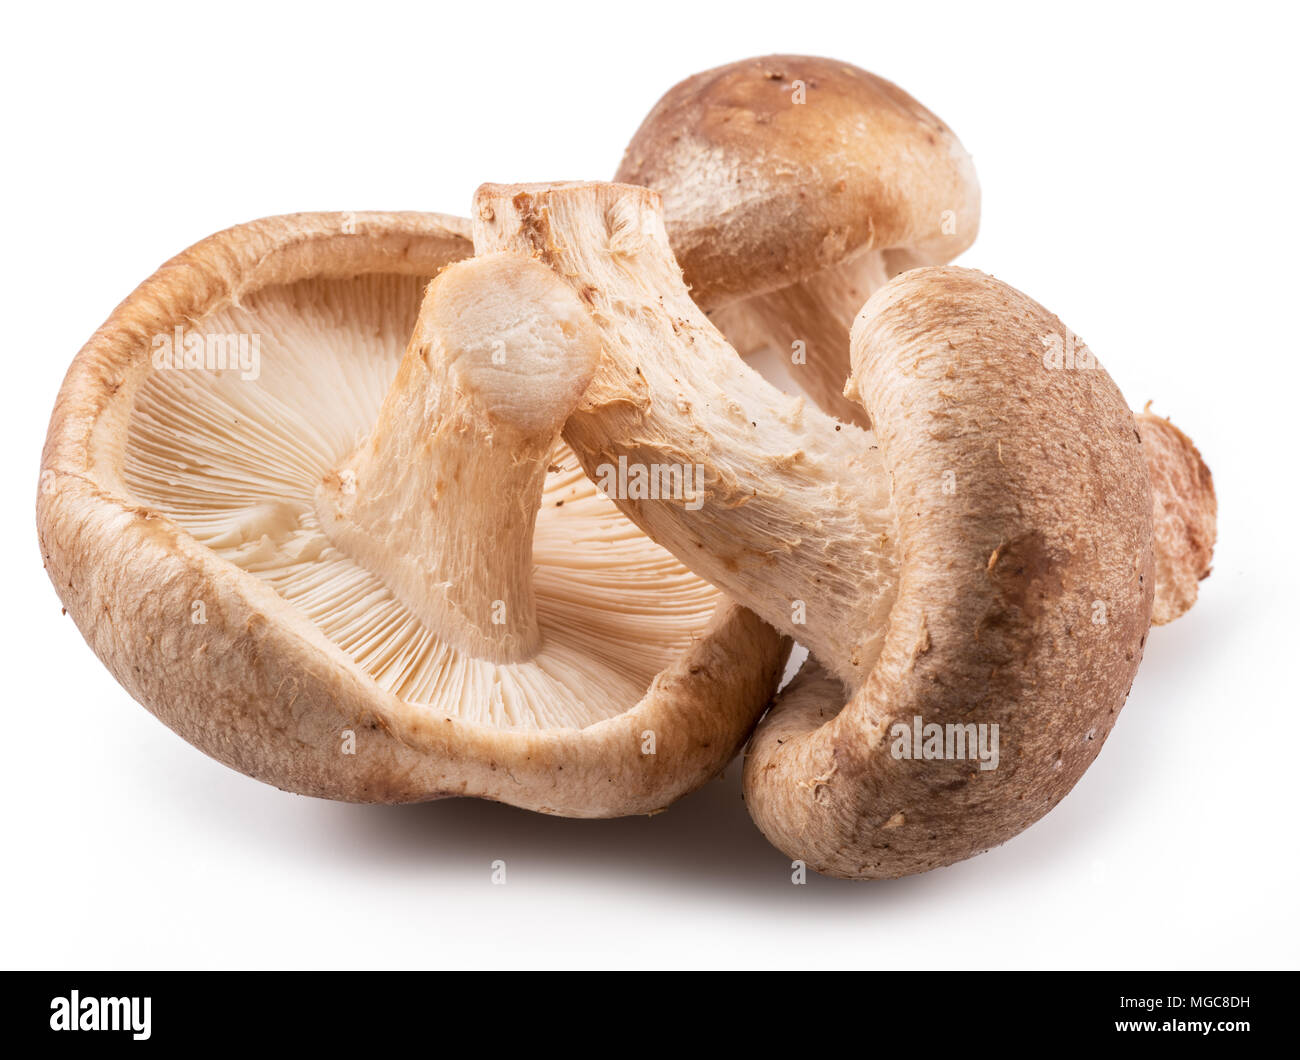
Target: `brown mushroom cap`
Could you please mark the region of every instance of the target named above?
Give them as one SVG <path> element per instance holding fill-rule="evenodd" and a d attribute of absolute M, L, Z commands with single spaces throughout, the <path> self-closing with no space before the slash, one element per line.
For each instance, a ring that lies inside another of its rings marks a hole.
<path fill-rule="evenodd" d="M 377 576 L 330 543 L 312 512 L 314 490 L 373 427 L 418 315 L 425 279 L 471 252 L 464 222 L 435 214 L 301 214 L 255 222 L 210 237 L 166 264 L 124 302 L 75 359 L 58 397 L 44 453 L 36 520 L 47 570 L 65 606 L 94 650 L 129 692 L 188 741 L 229 766 L 292 791 L 352 801 L 411 801 L 472 794 L 551 813 L 593 817 L 657 810 L 716 773 L 738 748 L 778 679 L 784 640 L 641 535 L 580 472 L 567 448 L 556 448 L 536 521 L 537 609 L 544 636 L 537 656 L 508 666 L 472 657 L 430 635 Z M 162 371 L 150 359 L 155 340 L 177 330 L 261 335 L 260 375 L 250 381 L 235 371 Z M 474 562 L 492 563 L 493 545 L 486 539 Z"/>
<path fill-rule="evenodd" d="M 1154 594 L 1151 491 L 1131 412 L 1104 370 L 1054 371 L 1042 363 L 1043 337 L 1067 334 L 1059 320 L 1023 294 L 979 272 L 948 267 L 916 269 L 895 279 L 868 301 L 854 327 L 852 388 L 870 412 L 893 486 L 901 575 L 884 647 L 868 679 L 844 702 L 845 689 L 815 666 L 799 676 L 760 725 L 745 761 L 746 800 L 758 825 L 775 845 L 825 874 L 857 878 L 894 877 L 949 864 L 1003 842 L 1046 813 L 1067 793 L 1097 755 L 1127 696 L 1145 645 Z M 896 732 L 932 725 L 973 741 L 979 726 L 998 726 L 998 762 L 987 770 L 969 754 L 956 758 L 896 757 Z"/>
<path fill-rule="evenodd" d="M 950 128 L 896 85 L 849 64 L 819 57 L 775 55 L 741 61 L 697 74 L 676 85 L 655 105 L 629 144 L 615 180 L 649 187 L 661 193 L 670 241 L 696 301 L 708 311 L 739 299 L 799 282 L 868 250 L 901 251 L 907 261 L 948 262 L 972 242 L 978 229 L 979 191 L 971 160 Z"/>

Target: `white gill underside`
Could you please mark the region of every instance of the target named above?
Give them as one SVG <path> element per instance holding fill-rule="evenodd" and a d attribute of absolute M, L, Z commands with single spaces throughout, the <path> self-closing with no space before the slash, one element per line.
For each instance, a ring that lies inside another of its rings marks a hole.
<path fill-rule="evenodd" d="M 672 663 L 706 626 L 721 595 L 641 534 L 590 482 L 567 447 L 558 447 L 547 482 L 534 540 L 538 613 L 545 646 L 526 664 L 499 665 L 474 659 L 440 642 L 369 572 L 332 546 L 320 528 L 313 502 L 316 485 L 352 451 L 372 426 L 415 321 L 425 282 L 401 276 L 370 276 L 347 280 L 313 281 L 261 291 L 189 328 L 193 334 L 258 336 L 258 378 L 242 379 L 240 370 L 156 369 L 137 396 L 126 444 L 125 480 L 139 500 L 169 516 L 220 557 L 264 580 L 308 617 L 383 687 L 410 703 L 427 704 L 471 722 L 506 728 L 582 727 L 626 711 L 643 697 L 654 675 Z M 493 542 L 484 540 L 479 559 L 492 563 Z"/>

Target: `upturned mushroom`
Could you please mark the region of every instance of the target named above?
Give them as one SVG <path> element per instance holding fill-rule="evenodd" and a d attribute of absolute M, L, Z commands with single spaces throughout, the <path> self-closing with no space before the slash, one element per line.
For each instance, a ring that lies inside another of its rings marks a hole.
<path fill-rule="evenodd" d="M 798 364 L 792 374 L 821 408 L 844 421 L 867 426 L 863 408 L 841 394 L 849 369 L 849 326 L 867 298 L 891 277 L 908 268 L 949 262 L 973 243 L 979 225 L 980 193 L 972 160 L 950 128 L 898 86 L 852 65 L 820 57 L 773 55 L 739 61 L 694 75 L 670 89 L 652 109 L 630 141 L 615 180 L 648 187 L 661 193 L 669 239 L 694 298 L 743 353 L 767 344 Z"/>
<path fill-rule="evenodd" d="M 355 801 L 409 802 L 451 795 L 481 796 L 549 813 L 588 817 L 657 811 L 715 774 L 739 748 L 776 685 L 787 641 L 642 535 L 583 474 L 557 434 L 600 359 L 600 337 L 577 298 L 544 267 L 512 256 L 471 259 L 464 223 L 434 214 L 304 214 L 255 222 L 212 236 L 165 265 L 117 309 L 75 359 L 56 403 L 45 450 L 36 512 L 42 552 L 53 584 L 86 639 L 128 692 L 193 745 L 244 773 L 299 793 Z"/>
<path fill-rule="evenodd" d="M 602 331 L 606 354 L 563 434 L 588 471 L 604 463 L 676 461 L 704 467 L 707 496 L 699 510 L 619 498 L 627 515 L 695 570 L 808 647 L 813 661 L 778 699 L 752 741 L 745 771 L 746 800 L 758 825 L 779 848 L 825 874 L 864 878 L 897 876 L 951 863 L 1006 840 L 1043 815 L 1067 793 L 1101 747 L 1126 697 L 1145 644 L 1160 572 L 1202 563 L 1183 534 L 1173 556 L 1153 558 L 1165 542 L 1153 530 L 1152 484 L 1135 419 L 1105 371 L 1091 358 L 1057 367 L 1049 353 L 1070 334 L 1055 316 L 1007 285 L 967 269 L 923 268 L 904 273 L 872 296 L 855 326 L 850 392 L 871 415 L 875 433 L 850 427 L 777 391 L 742 362 L 692 300 L 670 249 L 657 195 L 642 187 L 580 184 L 483 186 L 476 201 L 473 236 L 478 253 L 512 251 L 546 263 L 580 295 Z M 1188 445 L 1169 452 L 1174 466 L 1195 455 Z M 1213 509 L 1183 519 L 1205 531 Z M 982 734 L 991 756 L 975 762 Z M 1213 497 L 1206 472 L 1198 501 Z M 950 731 L 963 752 L 946 754 Z"/>

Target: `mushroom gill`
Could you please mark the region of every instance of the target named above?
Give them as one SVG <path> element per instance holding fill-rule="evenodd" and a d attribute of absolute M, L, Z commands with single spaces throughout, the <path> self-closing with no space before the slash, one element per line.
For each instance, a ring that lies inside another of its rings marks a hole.
<path fill-rule="evenodd" d="M 547 474 L 534 537 L 535 587 L 542 648 L 527 662 L 500 664 L 472 657 L 431 633 L 376 575 L 330 544 L 317 515 L 315 493 L 322 477 L 341 464 L 374 425 L 419 311 L 426 281 L 412 276 L 373 274 L 344 279 L 313 279 L 262 289 L 209 314 L 186 329 L 199 351 L 222 347 L 231 352 L 230 367 L 187 371 L 179 349 L 171 360 L 158 353 L 173 336 L 155 341 L 155 370 L 138 391 L 125 439 L 123 479 L 139 502 L 165 514 L 220 557 L 263 580 L 313 622 L 386 690 L 413 704 L 431 703 L 467 722 L 511 729 L 582 728 L 619 713 L 641 700 L 647 686 L 708 626 L 722 595 L 639 531 L 586 477 L 566 445 L 558 444 Z M 492 542 L 485 541 L 477 562 L 492 563 Z"/>

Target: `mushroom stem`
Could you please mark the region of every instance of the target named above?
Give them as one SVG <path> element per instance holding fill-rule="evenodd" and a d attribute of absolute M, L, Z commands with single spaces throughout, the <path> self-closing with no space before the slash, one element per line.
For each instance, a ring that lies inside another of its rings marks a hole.
<path fill-rule="evenodd" d="M 479 257 L 450 266 L 430 284 L 412 336 L 373 431 L 345 463 L 322 480 L 316 499 L 321 525 L 334 545 L 379 576 L 431 632 L 476 657 L 500 663 L 522 661 L 536 654 L 541 644 L 533 586 L 532 535 L 549 461 L 564 422 L 590 380 L 600 357 L 599 337 L 578 300 L 549 270 L 515 256 Z"/>
<path fill-rule="evenodd" d="M 612 497 L 627 516 L 683 562 L 798 641 L 852 691 L 868 676 L 880 652 L 899 585 L 899 536 L 891 495 L 896 491 L 873 432 L 835 421 L 801 399 L 780 394 L 741 360 L 692 299 L 668 243 L 657 194 L 641 187 L 595 183 L 559 185 L 483 185 L 476 197 L 474 239 L 477 253 L 511 250 L 541 260 L 578 292 L 601 330 L 606 349 L 600 368 L 563 432 L 590 476 L 623 458 L 630 464 L 704 467 L 707 498 L 697 510 L 662 500 Z M 916 487 L 942 497 L 946 482 L 937 475 Z M 1152 478 L 1158 503 L 1163 483 Z"/>
<path fill-rule="evenodd" d="M 742 335 L 755 328 L 770 346 L 790 358 L 792 374 L 820 409 L 842 421 L 867 428 L 870 421 L 861 405 L 844 397 L 843 390 L 849 375 L 849 332 L 854 319 L 867 299 L 890 279 L 883 254 L 869 250 L 847 263 L 822 270 L 806 280 L 752 297 L 729 309 L 725 321 L 742 320 Z"/>
<path fill-rule="evenodd" d="M 592 183 L 568 185 L 486 185 L 477 193 L 474 236 L 477 253 L 509 250 L 539 259 L 575 288 L 599 325 L 606 348 L 601 366 L 563 433 L 588 472 L 599 481 L 601 465 L 704 469 L 705 495 L 702 506 L 623 496 L 612 498 L 647 534 L 700 574 L 800 641 L 852 688 L 870 671 L 880 647 L 897 586 L 897 561 L 889 479 L 871 432 L 837 422 L 800 398 L 783 396 L 740 359 L 691 298 L 669 246 L 656 193 L 637 186 Z"/>

